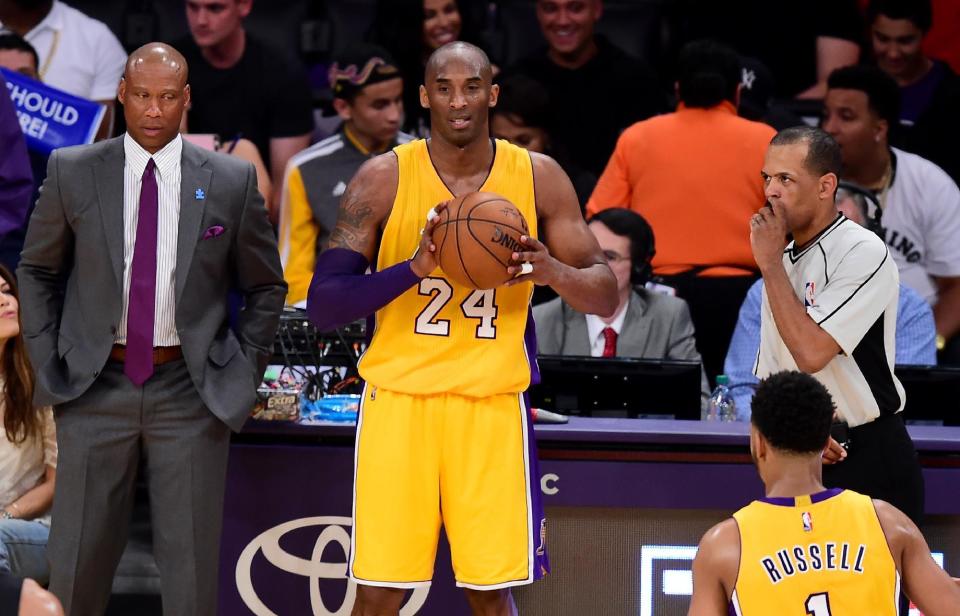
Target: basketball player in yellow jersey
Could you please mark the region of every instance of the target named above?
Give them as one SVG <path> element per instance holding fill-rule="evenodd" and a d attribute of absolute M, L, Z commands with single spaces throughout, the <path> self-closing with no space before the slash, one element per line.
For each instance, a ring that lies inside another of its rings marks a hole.
<path fill-rule="evenodd" d="M 922 533 L 908 517 L 890 504 L 848 490 L 823 488 L 821 455 L 827 444 L 834 411 L 833 402 L 825 387 L 813 377 L 799 372 L 777 372 L 761 382 L 752 401 L 750 451 L 766 488 L 766 497 L 754 502 L 708 531 L 703 537 L 693 567 L 693 594 L 689 616 L 767 616 L 897 616 L 901 586 L 926 616 L 960 615 L 960 587 L 933 561 Z"/>
<path fill-rule="evenodd" d="M 319 257 L 308 299 L 308 314 L 318 327 L 328 328 L 375 313 L 374 336 L 359 365 L 366 384 L 358 422 L 354 498 L 354 527 L 347 573 L 358 585 L 354 616 L 397 615 L 407 589 L 430 585 L 441 525 L 448 536 L 457 585 L 463 587 L 474 614 L 506 615 L 517 613 L 508 589 L 531 582 L 548 572 L 545 523 L 540 505 L 534 439 L 523 392 L 536 376 L 534 358 L 536 348 L 529 303 L 534 284 L 550 285 L 578 311 L 610 316 L 617 304 L 615 279 L 583 218 L 570 180 L 553 160 L 490 138 L 488 114 L 498 98 L 489 61 L 480 49 L 459 41 L 440 48 L 429 58 L 420 102 L 431 110 L 432 138 L 413 142 L 364 163 L 346 190 L 328 249 Z M 515 254 L 506 272 L 515 276 L 507 285 L 488 291 L 469 290 L 446 278 L 438 266 L 430 239 L 437 217 L 430 217 L 451 199 L 478 190 L 501 193 L 525 215 L 533 237 L 520 238 L 525 248 Z"/>

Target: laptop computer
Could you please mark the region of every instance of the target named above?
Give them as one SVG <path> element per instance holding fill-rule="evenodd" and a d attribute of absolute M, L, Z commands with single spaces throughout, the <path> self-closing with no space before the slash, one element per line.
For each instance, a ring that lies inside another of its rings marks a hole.
<path fill-rule="evenodd" d="M 956 426 L 960 426 L 960 366 L 895 365 L 895 374 L 904 387 L 906 395 L 906 404 L 902 414 L 906 423 Z"/>
<path fill-rule="evenodd" d="M 677 419 L 699 420 L 701 399 L 701 364 L 695 361 L 540 355 L 538 361 L 542 381 L 530 389 L 531 403 L 534 407 L 571 415 L 590 416 Z"/>

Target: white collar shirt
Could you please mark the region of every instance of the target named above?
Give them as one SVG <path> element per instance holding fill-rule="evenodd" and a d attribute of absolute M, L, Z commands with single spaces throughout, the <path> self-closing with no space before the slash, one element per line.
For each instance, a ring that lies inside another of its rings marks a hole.
<path fill-rule="evenodd" d="M 154 346 L 176 346 L 180 344 L 175 321 L 175 288 L 177 247 L 180 203 L 182 139 L 179 134 L 170 142 L 152 156 L 127 133 L 124 137 L 124 252 L 122 318 L 115 337 L 116 344 L 126 344 L 129 293 L 131 278 L 131 268 L 136 242 L 142 176 L 150 157 L 154 159 L 158 193 L 158 222 L 156 287 L 154 329 Z"/>
<path fill-rule="evenodd" d="M 629 299 L 621 308 L 612 321 L 608 324 L 604 322 L 602 318 L 596 315 L 590 314 L 585 315 L 590 345 L 591 356 L 596 357 L 601 357 L 605 348 L 606 339 L 602 332 L 608 327 L 612 328 L 617 334 L 618 339 L 624 324 L 625 317 L 629 303 Z"/>
<path fill-rule="evenodd" d="M 39 59 L 38 69 L 42 81 L 53 87 L 85 99 L 101 101 L 114 99 L 126 63 L 127 55 L 117 38 L 104 23 L 92 18 L 62 2 L 55 0 L 50 11 L 43 20 L 23 36 L 36 49 Z"/>

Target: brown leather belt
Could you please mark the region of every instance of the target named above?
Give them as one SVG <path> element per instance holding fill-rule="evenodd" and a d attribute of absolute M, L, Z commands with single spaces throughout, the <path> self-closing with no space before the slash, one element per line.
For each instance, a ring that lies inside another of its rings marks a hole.
<path fill-rule="evenodd" d="M 160 365 L 183 358 L 183 355 L 181 346 L 170 346 L 166 347 L 153 347 L 153 361 L 154 365 Z M 119 362 L 124 362 L 126 354 L 126 347 L 123 345 L 114 344 L 110 353 L 110 359 Z"/>

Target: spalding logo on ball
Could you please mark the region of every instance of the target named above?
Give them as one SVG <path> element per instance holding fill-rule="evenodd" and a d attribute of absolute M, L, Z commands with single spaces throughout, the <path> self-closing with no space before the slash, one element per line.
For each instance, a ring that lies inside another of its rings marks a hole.
<path fill-rule="evenodd" d="M 513 277 L 506 270 L 511 263 L 512 252 L 523 252 L 525 247 L 520 241 L 521 235 L 529 235 L 529 227 L 521 212 L 507 199 L 497 194 L 486 192 L 473 192 L 455 199 L 440 214 L 441 218 L 433 230 L 432 240 L 436 248 L 437 260 L 445 275 L 461 285 L 477 289 L 490 289 L 500 286 Z"/>

